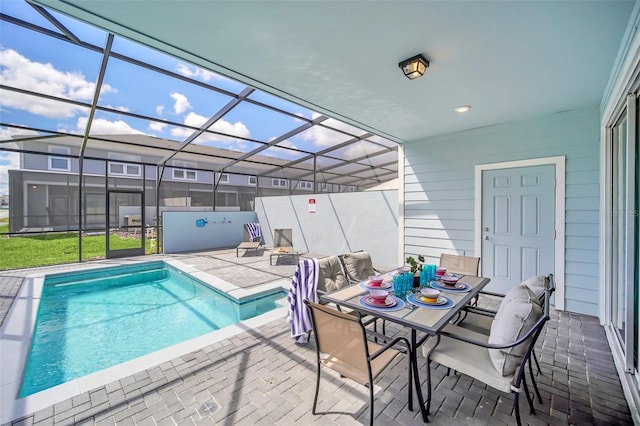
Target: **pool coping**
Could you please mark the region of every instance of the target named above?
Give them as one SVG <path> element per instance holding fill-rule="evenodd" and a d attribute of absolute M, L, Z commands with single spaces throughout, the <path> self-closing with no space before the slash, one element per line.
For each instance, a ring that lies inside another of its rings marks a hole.
<path fill-rule="evenodd" d="M 85 392 L 158 365 L 259 326 L 286 317 L 287 307 L 283 306 L 263 314 L 166 348 L 67 382 L 22 398 L 17 398 L 19 392 L 35 326 L 39 302 L 42 292 L 45 276 L 53 274 L 75 271 L 88 271 L 113 267 L 149 263 L 149 259 L 142 261 L 123 261 L 118 265 L 70 265 L 69 269 L 48 272 L 43 271 L 26 276 L 0 330 L 0 424 L 4 424 L 28 415 Z M 167 258 L 150 261 L 161 261 L 200 280 L 205 284 L 237 300 L 241 301 L 256 295 L 269 293 L 279 288 L 287 290 L 290 283 L 287 279 L 280 279 L 248 289 L 241 288 L 181 261 Z"/>

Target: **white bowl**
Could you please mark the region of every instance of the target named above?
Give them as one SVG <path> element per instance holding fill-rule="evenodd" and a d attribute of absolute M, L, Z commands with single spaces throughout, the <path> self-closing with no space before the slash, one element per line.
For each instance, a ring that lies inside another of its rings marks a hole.
<path fill-rule="evenodd" d="M 379 290 L 375 289 L 369 291 L 370 296 L 375 300 L 373 301 L 380 303 L 384 303 L 387 298 L 389 294 L 389 292 L 385 290 Z"/>
<path fill-rule="evenodd" d="M 437 300 L 440 294 L 440 291 L 436 289 L 430 288 L 424 288 L 420 290 L 422 295 L 425 298 L 433 300 Z"/>
<path fill-rule="evenodd" d="M 368 279 L 371 286 L 381 286 L 383 281 L 383 277 L 379 276 L 369 276 Z"/>
<path fill-rule="evenodd" d="M 404 273 L 408 272 L 412 269 L 408 266 L 404 266 L 397 268 L 397 272 L 401 274 Z"/>
<path fill-rule="evenodd" d="M 458 282 L 459 278 L 457 275 L 453 274 L 454 275 L 446 275 L 442 276 L 442 279 L 443 283 L 450 285 L 454 285 Z"/>

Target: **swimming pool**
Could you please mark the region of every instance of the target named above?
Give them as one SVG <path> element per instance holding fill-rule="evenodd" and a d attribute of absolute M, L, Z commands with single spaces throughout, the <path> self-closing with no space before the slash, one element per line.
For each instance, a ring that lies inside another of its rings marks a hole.
<path fill-rule="evenodd" d="M 98 269 L 83 272 L 49 275 L 45 278 L 32 341 L 20 394 L 23 397 L 57 385 L 236 323 L 279 307 L 286 294 L 278 289 L 240 300 L 233 299 L 195 278 L 161 261 L 140 264 Z"/>

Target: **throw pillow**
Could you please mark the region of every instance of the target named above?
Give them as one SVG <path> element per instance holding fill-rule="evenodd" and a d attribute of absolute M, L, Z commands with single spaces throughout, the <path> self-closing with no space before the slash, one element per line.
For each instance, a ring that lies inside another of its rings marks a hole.
<path fill-rule="evenodd" d="M 492 323 L 488 343 L 493 344 L 506 344 L 516 341 L 525 335 L 543 315 L 543 310 L 537 297 L 526 285 L 520 284 L 509 291 L 505 296 L 498 310 Z M 504 376 L 513 374 L 516 370 L 528 347 L 529 339 L 517 346 L 501 349 L 489 349 L 490 358 L 497 371 Z"/>

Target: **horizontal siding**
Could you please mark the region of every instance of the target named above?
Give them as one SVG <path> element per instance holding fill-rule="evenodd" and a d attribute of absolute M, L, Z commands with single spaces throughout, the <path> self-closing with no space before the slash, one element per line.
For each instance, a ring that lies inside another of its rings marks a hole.
<path fill-rule="evenodd" d="M 565 306 L 567 310 L 593 315 L 597 312 L 598 302 L 599 214 L 599 110 L 595 107 L 576 111 L 572 111 L 520 122 L 515 122 L 405 143 L 404 192 L 405 201 L 404 248 L 406 256 L 422 254 L 435 261 L 443 251 L 474 255 L 474 187 L 475 165 L 556 156 L 566 156 L 565 192 L 566 211 L 565 226 Z"/>

